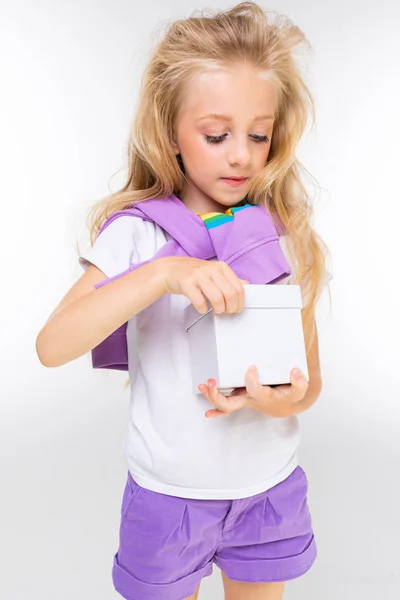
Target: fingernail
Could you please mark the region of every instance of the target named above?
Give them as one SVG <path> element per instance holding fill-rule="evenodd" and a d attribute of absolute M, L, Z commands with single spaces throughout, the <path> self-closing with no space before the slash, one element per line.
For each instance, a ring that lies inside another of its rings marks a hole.
<path fill-rule="evenodd" d="M 298 369 L 295 369 L 294 372 L 294 376 L 297 378 L 299 378 L 303 376 L 302 372 Z"/>

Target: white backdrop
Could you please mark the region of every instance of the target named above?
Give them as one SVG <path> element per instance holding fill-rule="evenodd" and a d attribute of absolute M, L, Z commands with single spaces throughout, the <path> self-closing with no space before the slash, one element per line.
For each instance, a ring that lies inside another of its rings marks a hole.
<path fill-rule="evenodd" d="M 197 7 L 228 8 L 235 2 L 211 0 L 205 6 L 186 0 L 139 2 L 135 0 L 2 0 L 0 20 L 2 77 L 1 108 L 1 307 L 0 532 L 0 596 L 9 600 L 73 600 L 118 598 L 111 581 L 112 558 L 117 548 L 120 504 L 127 474 L 123 454 L 129 394 L 123 388 L 125 374 L 92 371 L 89 355 L 56 369 L 43 368 L 35 353 L 35 338 L 47 317 L 81 272 L 76 260 L 75 237 L 87 242 L 84 219 L 88 206 L 123 182 L 125 143 L 148 46 L 162 23 L 188 15 Z M 265 9 L 286 14 L 304 30 L 314 49 L 308 60 L 308 81 L 317 102 L 317 127 L 302 142 L 298 157 L 319 182 L 322 191 L 315 193 L 316 228 L 332 249 L 332 312 L 327 291 L 317 308 L 324 387 L 316 406 L 300 416 L 303 434 L 300 458 L 309 478 L 309 501 L 320 556 L 308 575 L 288 583 L 285 600 L 394 600 L 400 597 L 399 533 L 400 482 L 399 285 L 399 195 L 397 190 L 400 130 L 399 104 L 400 4 L 395 0 L 339 0 L 327 3 L 316 0 L 263 2 Z M 200 600 L 223 598 L 219 571 L 215 566 L 213 575 L 203 580 Z"/>

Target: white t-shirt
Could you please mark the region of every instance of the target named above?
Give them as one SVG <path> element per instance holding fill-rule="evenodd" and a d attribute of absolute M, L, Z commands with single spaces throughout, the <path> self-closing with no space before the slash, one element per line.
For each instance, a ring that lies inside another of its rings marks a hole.
<path fill-rule="evenodd" d="M 287 478 L 298 464 L 297 451 L 300 440 L 298 417 L 274 418 L 249 408 L 241 409 L 223 417 L 206 419 L 205 414 L 212 406 L 203 396 L 192 393 L 188 340 L 183 318 L 184 309 L 190 302 L 186 296 L 167 294 L 128 321 L 127 338 L 130 386 L 130 400 L 125 455 L 129 471 L 140 486 L 160 493 L 188 498 L 209 499 L 233 499 L 244 498 L 265 491 Z M 100 235 L 92 246 L 79 257 L 79 263 L 85 270 L 91 262 L 110 277 L 125 271 L 131 263 L 138 263 L 151 258 L 170 238 L 158 225 L 129 215 L 116 218 Z M 280 244 L 288 259 L 285 236 L 280 236 Z M 292 275 L 278 283 L 290 283 L 294 275 Z"/>

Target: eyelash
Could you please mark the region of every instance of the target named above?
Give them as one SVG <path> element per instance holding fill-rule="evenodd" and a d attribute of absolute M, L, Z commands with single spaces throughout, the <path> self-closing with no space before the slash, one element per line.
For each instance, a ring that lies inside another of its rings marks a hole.
<path fill-rule="evenodd" d="M 210 136 L 206 135 L 204 136 L 207 142 L 207 143 L 214 144 L 221 143 L 225 138 L 226 134 L 224 134 L 220 136 Z M 269 138 L 266 136 L 258 136 L 254 135 L 253 137 L 253 141 L 257 143 L 265 143 L 269 141 Z"/>

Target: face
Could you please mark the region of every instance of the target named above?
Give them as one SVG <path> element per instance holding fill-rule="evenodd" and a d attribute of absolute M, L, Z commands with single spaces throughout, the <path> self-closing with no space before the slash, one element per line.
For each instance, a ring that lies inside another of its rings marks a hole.
<path fill-rule="evenodd" d="M 175 127 L 175 138 L 172 145 L 174 152 L 181 155 L 188 183 L 185 195 L 181 198 L 188 208 L 196 212 L 222 211 L 239 203 L 246 195 L 251 180 L 265 167 L 269 152 L 272 136 L 277 97 L 275 85 L 259 72 L 244 64 L 211 72 L 204 72 L 198 75 L 191 81 L 178 115 Z M 245 177 L 244 181 L 234 184 L 229 178 Z M 226 115 L 216 117 L 208 115 Z"/>

